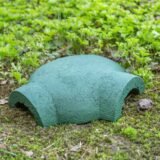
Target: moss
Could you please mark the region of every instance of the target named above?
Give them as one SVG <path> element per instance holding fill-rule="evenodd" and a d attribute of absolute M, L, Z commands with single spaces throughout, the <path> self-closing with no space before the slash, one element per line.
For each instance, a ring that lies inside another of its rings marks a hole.
<path fill-rule="evenodd" d="M 136 129 L 129 126 L 130 127 L 125 128 L 122 130 L 122 134 L 123 134 L 128 137 L 132 140 L 136 139 L 137 137 L 137 130 Z"/>

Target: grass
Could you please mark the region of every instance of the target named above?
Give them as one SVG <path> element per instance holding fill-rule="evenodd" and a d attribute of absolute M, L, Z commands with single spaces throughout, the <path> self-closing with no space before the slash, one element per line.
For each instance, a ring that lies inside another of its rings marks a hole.
<path fill-rule="evenodd" d="M 160 159 L 160 73 L 160 69 L 159 65 L 160 59 L 160 1 L 136 0 L 107 0 L 109 1 L 101 0 L 31 0 L 0 0 L 0 95 L 0 99 L 7 97 L 12 90 L 22 84 L 26 83 L 29 76 L 36 68 L 45 63 L 60 57 L 76 54 L 85 54 L 92 53 L 102 55 L 110 58 L 120 63 L 130 71 L 143 77 L 147 87 L 144 94 L 127 99 L 123 112 L 123 116 L 115 123 L 104 121 L 95 121 L 87 124 L 79 125 L 60 125 L 47 128 L 42 128 L 37 126 L 32 116 L 28 111 L 24 111 L 20 109 L 11 109 L 7 105 L 0 105 L 0 159 L 5 160 L 28 160 L 33 159 L 38 160 L 43 159 L 52 160 L 56 159 L 81 160 L 107 159 L 118 160 Z M 144 112 L 138 112 L 136 108 L 138 100 L 142 98 L 151 98 L 154 104 L 151 110 Z M 1 83 L 7 80 L 7 84 Z"/>

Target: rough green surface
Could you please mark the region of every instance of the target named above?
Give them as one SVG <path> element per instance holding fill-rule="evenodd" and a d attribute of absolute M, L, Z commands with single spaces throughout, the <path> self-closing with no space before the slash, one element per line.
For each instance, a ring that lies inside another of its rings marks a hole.
<path fill-rule="evenodd" d="M 139 93 L 143 92 L 144 88 L 143 80 L 139 77 L 130 74 L 125 72 L 124 69 L 114 62 L 108 59 L 99 56 L 91 55 L 81 55 L 77 56 L 72 56 L 64 58 L 59 59 L 49 63 L 41 67 L 32 75 L 28 84 L 23 86 L 12 92 L 10 96 L 9 103 L 11 107 L 17 106 L 17 104 L 23 104 L 28 107 L 38 123 L 43 126 L 48 126 L 57 124 L 62 123 L 78 123 L 76 124 L 84 123 L 98 119 L 102 119 L 111 121 L 115 121 L 121 116 L 121 112 L 124 100 L 128 94 L 132 91 Z"/>

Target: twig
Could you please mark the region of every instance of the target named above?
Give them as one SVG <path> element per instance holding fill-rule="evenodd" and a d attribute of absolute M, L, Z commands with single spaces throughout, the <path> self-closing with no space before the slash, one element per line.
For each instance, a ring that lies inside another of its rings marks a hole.
<path fill-rule="evenodd" d="M 148 92 L 152 92 L 160 90 L 160 88 L 156 88 L 148 90 Z"/>
<path fill-rule="evenodd" d="M 52 143 L 52 144 L 48 146 L 45 148 L 43 148 L 43 152 L 44 151 L 48 149 L 54 145 L 54 143 Z"/>

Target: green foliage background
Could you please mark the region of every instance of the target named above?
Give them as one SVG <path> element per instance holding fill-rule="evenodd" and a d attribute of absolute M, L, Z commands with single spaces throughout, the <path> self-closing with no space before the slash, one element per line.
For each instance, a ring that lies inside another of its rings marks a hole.
<path fill-rule="evenodd" d="M 26 79 L 31 72 L 41 64 L 45 63 L 50 60 L 60 57 L 75 54 L 97 54 L 105 56 L 118 61 L 130 71 L 142 76 L 147 83 L 152 79 L 153 75 L 150 68 L 152 62 L 156 62 L 160 61 L 160 1 L 136 0 L 87 0 L 22 0 L 0 0 L 0 62 L 0 72 L 3 77 L 9 76 L 15 78 L 20 83 L 25 83 Z"/>

